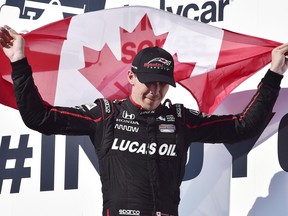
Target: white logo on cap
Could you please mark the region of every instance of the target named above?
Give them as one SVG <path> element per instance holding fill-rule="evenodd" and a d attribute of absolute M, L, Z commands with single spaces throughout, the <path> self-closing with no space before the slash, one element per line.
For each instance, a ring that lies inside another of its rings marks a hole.
<path fill-rule="evenodd" d="M 157 57 L 151 60 L 147 63 L 144 64 L 144 67 L 151 68 L 164 69 L 169 70 L 169 67 L 171 63 L 172 62 L 164 58 L 160 57 Z M 167 67 L 162 67 L 165 66 Z"/>

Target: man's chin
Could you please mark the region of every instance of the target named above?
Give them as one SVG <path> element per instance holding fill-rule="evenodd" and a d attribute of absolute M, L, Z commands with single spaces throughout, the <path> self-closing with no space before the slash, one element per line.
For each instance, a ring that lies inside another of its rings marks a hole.
<path fill-rule="evenodd" d="M 161 104 L 156 103 L 148 103 L 150 104 L 145 104 L 145 108 L 144 106 L 143 108 L 150 111 L 152 110 L 154 110 Z"/>

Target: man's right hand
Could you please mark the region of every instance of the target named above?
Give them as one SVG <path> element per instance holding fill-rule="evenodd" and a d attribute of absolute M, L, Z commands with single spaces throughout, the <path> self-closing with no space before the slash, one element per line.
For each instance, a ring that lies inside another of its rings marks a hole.
<path fill-rule="evenodd" d="M 23 37 L 14 30 L 8 26 L 6 25 L 2 27 L 0 27 L 0 43 L 2 47 L 4 52 L 8 58 L 9 58 L 10 62 L 14 62 L 24 58 L 25 56 L 24 48 L 25 46 L 25 41 Z"/>
<path fill-rule="evenodd" d="M 272 60 L 270 68 L 270 70 L 281 75 L 282 75 L 287 71 L 288 67 L 288 43 L 284 44 L 283 44 L 277 47 L 272 50 Z"/>

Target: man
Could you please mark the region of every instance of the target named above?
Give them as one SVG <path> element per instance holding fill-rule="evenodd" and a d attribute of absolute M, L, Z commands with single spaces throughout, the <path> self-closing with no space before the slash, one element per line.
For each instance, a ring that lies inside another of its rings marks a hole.
<path fill-rule="evenodd" d="M 143 216 L 162 215 L 177 216 L 180 199 L 180 186 L 184 173 L 188 147 L 192 142 L 231 143 L 254 136 L 262 130 L 270 119 L 273 107 L 279 93 L 281 80 L 288 66 L 287 59 L 285 55 L 288 51 L 288 44 L 281 45 L 273 50 L 271 67 L 259 85 L 258 90 L 246 108 L 241 113 L 236 115 L 208 116 L 196 111 L 188 109 L 179 104 L 172 105 L 170 101 L 160 104 L 170 85 L 175 86 L 173 75 L 174 64 L 172 56 L 166 51 L 157 47 L 151 47 L 144 49 L 137 54 L 128 73 L 128 80 L 131 85 L 131 93 L 129 98 L 118 101 L 110 101 L 98 98 L 94 103 L 75 107 L 54 107 L 44 103 L 35 86 L 32 76 L 32 71 L 24 52 L 24 39 L 8 26 L 0 27 L 1 35 L 0 41 L 5 53 L 10 60 L 13 71 L 12 75 L 17 103 L 23 120 L 27 126 L 44 134 L 89 135 L 93 144 L 99 160 L 103 197 L 103 215 L 139 215 Z"/>

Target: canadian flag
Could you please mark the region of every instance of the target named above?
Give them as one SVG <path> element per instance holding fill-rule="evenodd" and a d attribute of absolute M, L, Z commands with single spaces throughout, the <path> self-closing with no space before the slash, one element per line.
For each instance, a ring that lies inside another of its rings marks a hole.
<path fill-rule="evenodd" d="M 120 99 L 129 96 L 129 87 L 127 79 L 127 72 L 130 68 L 133 58 L 140 49 L 149 46 L 157 46 L 162 47 L 168 51 L 174 56 L 175 64 L 175 78 L 177 82 L 188 90 L 195 98 L 201 111 L 208 113 L 212 113 L 225 97 L 229 93 L 242 82 L 271 61 L 271 50 L 281 44 L 274 41 L 236 33 L 205 24 L 161 10 L 147 7 L 133 6 L 98 11 L 82 14 L 49 24 L 24 35 L 26 42 L 26 54 L 33 70 L 34 79 L 44 100 L 53 105 L 72 106 L 93 101 L 100 96 L 110 99 Z M 12 107 L 17 108 L 14 97 L 11 78 L 11 67 L 9 61 L 1 51 L 1 63 L 0 67 L 1 79 L 0 103 Z"/>

